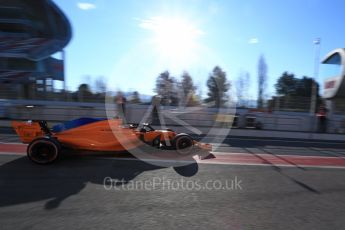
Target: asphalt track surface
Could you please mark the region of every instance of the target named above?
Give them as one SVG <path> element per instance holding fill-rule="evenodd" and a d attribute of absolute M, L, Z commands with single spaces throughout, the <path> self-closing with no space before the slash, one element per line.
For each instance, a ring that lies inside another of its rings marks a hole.
<path fill-rule="evenodd" d="M 170 229 L 344 229 L 345 221 L 345 144 L 337 142 L 250 138 L 228 138 L 214 152 L 215 158 L 211 159 L 191 161 L 189 166 L 177 168 L 169 167 L 169 161 L 164 168 L 131 158 L 73 156 L 64 158 L 55 164 L 47 166 L 39 166 L 32 163 L 24 156 L 23 150 L 25 146 L 14 144 L 16 136 L 1 135 L 0 142 L 0 229 Z"/>

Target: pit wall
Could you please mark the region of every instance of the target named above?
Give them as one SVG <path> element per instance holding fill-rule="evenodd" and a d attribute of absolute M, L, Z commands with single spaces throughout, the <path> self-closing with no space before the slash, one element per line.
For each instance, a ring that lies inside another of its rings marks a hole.
<path fill-rule="evenodd" d="M 317 125 L 318 121 L 316 116 L 301 112 L 282 112 L 278 111 L 268 112 L 261 112 L 245 109 L 223 109 L 219 110 L 214 108 L 198 107 L 193 107 L 184 109 L 173 107 L 161 107 L 160 110 L 163 111 L 164 124 L 168 127 L 175 127 L 184 126 L 199 127 L 205 129 L 215 127 L 225 128 L 254 129 L 285 131 L 316 132 L 318 130 Z M 5 120 L 44 120 L 56 123 L 83 117 L 106 118 L 107 116 L 105 105 L 101 103 L 88 103 L 70 102 L 48 101 L 14 100 L 0 100 L 0 119 Z M 152 107 L 148 105 L 126 104 L 126 117 L 128 122 L 135 123 L 140 123 L 147 114 L 148 119 L 145 121 L 159 125 L 159 119 L 152 114 Z M 333 115 L 328 118 L 327 133 L 345 133 L 345 115 Z M 111 105 L 110 114 L 116 116 L 117 113 L 115 105 Z"/>

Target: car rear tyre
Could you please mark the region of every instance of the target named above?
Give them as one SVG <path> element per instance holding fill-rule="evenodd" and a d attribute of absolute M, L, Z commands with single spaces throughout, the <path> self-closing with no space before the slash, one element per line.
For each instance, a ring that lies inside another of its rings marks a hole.
<path fill-rule="evenodd" d="M 173 143 L 174 143 L 175 150 L 181 155 L 187 155 L 191 153 L 193 149 L 194 142 L 192 138 L 189 135 L 185 134 L 180 134 L 176 136 Z"/>
<path fill-rule="evenodd" d="M 57 140 L 50 138 L 40 138 L 33 140 L 29 145 L 27 149 L 27 155 L 29 159 L 35 163 L 40 164 L 50 164 L 54 162 L 58 159 L 60 152 L 61 148 L 60 144 Z"/>

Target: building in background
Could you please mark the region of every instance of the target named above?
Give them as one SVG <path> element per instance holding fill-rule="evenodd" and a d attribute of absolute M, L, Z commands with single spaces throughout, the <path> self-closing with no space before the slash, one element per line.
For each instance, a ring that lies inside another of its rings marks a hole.
<path fill-rule="evenodd" d="M 70 22 L 61 10 L 50 0 L 0 0 L 0 98 L 39 98 L 47 92 L 54 92 L 54 80 L 56 80 L 64 82 L 64 48 L 69 42 L 72 35 Z M 61 52 L 61 59 L 54 58 L 55 54 Z"/>
<path fill-rule="evenodd" d="M 345 48 L 339 48 L 330 52 L 326 55 L 322 61 L 323 74 L 325 78 L 323 90 L 323 96 L 327 103 L 327 107 L 333 112 L 337 113 L 341 113 L 345 112 L 345 52 Z"/>

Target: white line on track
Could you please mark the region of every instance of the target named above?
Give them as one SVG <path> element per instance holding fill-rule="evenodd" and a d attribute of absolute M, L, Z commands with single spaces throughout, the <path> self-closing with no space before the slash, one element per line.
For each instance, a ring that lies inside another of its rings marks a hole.
<path fill-rule="evenodd" d="M 226 152 L 210 152 L 217 155 L 225 156 L 238 155 L 243 155 L 260 156 L 264 157 L 266 156 L 270 156 L 275 157 L 273 156 L 285 157 L 302 158 L 315 158 L 315 157 L 319 158 L 328 159 L 340 158 L 342 157 L 337 157 L 321 156 L 303 155 L 297 155 L 279 154 L 275 154 L 263 153 L 265 154 L 259 153 L 238 153 L 232 152 L 234 153 Z"/>
<path fill-rule="evenodd" d="M 143 161 L 148 163 L 151 162 L 172 164 L 177 163 L 197 163 L 213 165 L 227 165 L 248 166 L 254 166 L 275 167 L 284 167 L 295 168 L 300 167 L 307 168 L 311 168 L 332 169 L 345 169 L 345 166 L 323 166 L 301 165 L 281 164 L 269 164 L 249 163 L 244 163 L 224 162 L 212 162 L 206 161 L 206 162 L 202 160 L 200 161 L 183 161 L 163 160 L 159 160 L 155 159 L 149 160 L 141 160 L 134 158 L 116 158 L 116 159 L 109 157 L 102 157 L 96 159 L 109 159 L 127 161 Z"/>
<path fill-rule="evenodd" d="M 223 140 L 233 139 L 242 140 L 261 141 L 278 142 L 297 143 L 305 143 L 324 144 L 330 144 L 345 145 L 345 143 L 335 142 L 331 142 L 327 140 L 323 141 L 319 141 L 297 140 L 290 140 L 284 139 L 286 140 L 270 139 L 269 137 L 261 138 L 247 138 L 231 137 L 227 137 L 223 138 L 219 137 L 203 137 L 205 138 L 201 138 L 201 140 L 206 139 L 210 139 L 214 140 L 218 139 Z"/>

